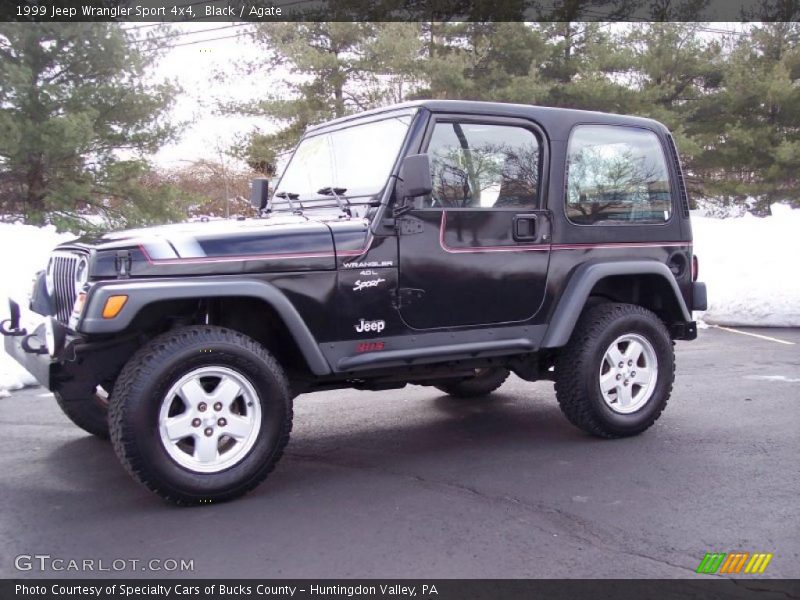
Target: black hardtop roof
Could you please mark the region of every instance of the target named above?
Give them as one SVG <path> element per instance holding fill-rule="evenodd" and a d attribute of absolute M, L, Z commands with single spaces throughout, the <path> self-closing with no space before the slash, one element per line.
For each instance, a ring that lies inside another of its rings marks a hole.
<path fill-rule="evenodd" d="M 367 117 L 398 111 L 423 108 L 436 113 L 452 113 L 527 118 L 540 123 L 547 131 L 550 137 L 556 139 L 565 139 L 574 124 L 585 123 L 623 125 L 644 127 L 666 133 L 666 127 L 657 121 L 642 117 L 573 109 L 509 103 L 459 100 L 418 100 L 388 106 L 370 110 L 339 118 L 307 128 L 307 133 Z"/>

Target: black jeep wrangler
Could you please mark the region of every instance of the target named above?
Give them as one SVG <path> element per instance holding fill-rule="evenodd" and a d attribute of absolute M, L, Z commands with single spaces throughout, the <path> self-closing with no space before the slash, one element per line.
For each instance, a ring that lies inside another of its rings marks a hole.
<path fill-rule="evenodd" d="M 674 378 L 673 340 L 697 337 L 691 311 L 706 309 L 706 287 L 696 280 L 687 194 L 674 142 L 664 125 L 642 118 L 531 106 L 455 101 L 425 101 L 393 106 L 332 121 L 306 131 L 271 197 L 265 180 L 253 181 L 253 195 L 260 219 L 215 221 L 105 234 L 60 245 L 35 283 L 30 306 L 46 320 L 32 333 L 20 327 L 19 305 L 11 301 L 11 318 L 2 324 L 6 350 L 52 391 L 65 414 L 87 432 L 112 439 L 116 453 L 132 475 L 162 497 L 183 504 L 228 500 L 255 488 L 276 465 L 290 436 L 293 398 L 305 392 L 350 387 L 373 391 L 425 384 L 457 397 L 486 395 L 499 387 L 511 372 L 526 380 L 554 379 L 557 399 L 569 421 L 591 434 L 611 438 L 638 434 L 652 425 L 667 404 Z"/>

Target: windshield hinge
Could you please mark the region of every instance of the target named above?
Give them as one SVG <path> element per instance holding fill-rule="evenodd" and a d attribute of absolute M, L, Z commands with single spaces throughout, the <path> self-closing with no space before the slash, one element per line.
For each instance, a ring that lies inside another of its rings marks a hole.
<path fill-rule="evenodd" d="M 130 270 L 132 261 L 129 250 L 119 250 L 116 255 L 115 260 L 115 268 L 119 279 L 126 279 L 130 277 Z"/>
<path fill-rule="evenodd" d="M 398 218 L 412 211 L 414 207 L 414 205 L 410 203 L 406 204 L 396 205 L 392 207 L 392 215 L 394 218 Z"/>

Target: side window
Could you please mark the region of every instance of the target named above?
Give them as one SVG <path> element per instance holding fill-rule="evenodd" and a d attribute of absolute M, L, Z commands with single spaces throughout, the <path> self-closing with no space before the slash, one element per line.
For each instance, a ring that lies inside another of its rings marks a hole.
<path fill-rule="evenodd" d="M 625 224 L 658 224 L 669 220 L 672 210 L 668 171 L 662 148 L 656 135 L 650 131 L 628 127 L 587 125 L 576 127 L 571 136 L 568 149 L 567 170 L 566 214 L 570 221 L 582 225 Z"/>
<path fill-rule="evenodd" d="M 433 182 L 433 193 L 422 201 L 421 207 L 478 208 L 532 207 L 536 205 L 539 191 L 540 155 L 540 143 L 538 137 L 530 130 L 515 126 L 450 122 L 439 122 L 435 126 L 428 148 Z"/>

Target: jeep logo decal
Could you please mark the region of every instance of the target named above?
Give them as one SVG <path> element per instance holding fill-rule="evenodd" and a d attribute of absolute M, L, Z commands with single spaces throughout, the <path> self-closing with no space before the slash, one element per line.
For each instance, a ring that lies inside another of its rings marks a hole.
<path fill-rule="evenodd" d="M 367 321 L 361 318 L 359 324 L 355 325 L 355 329 L 357 333 L 370 332 L 382 332 L 385 328 L 385 321 L 381 320 Z"/>

